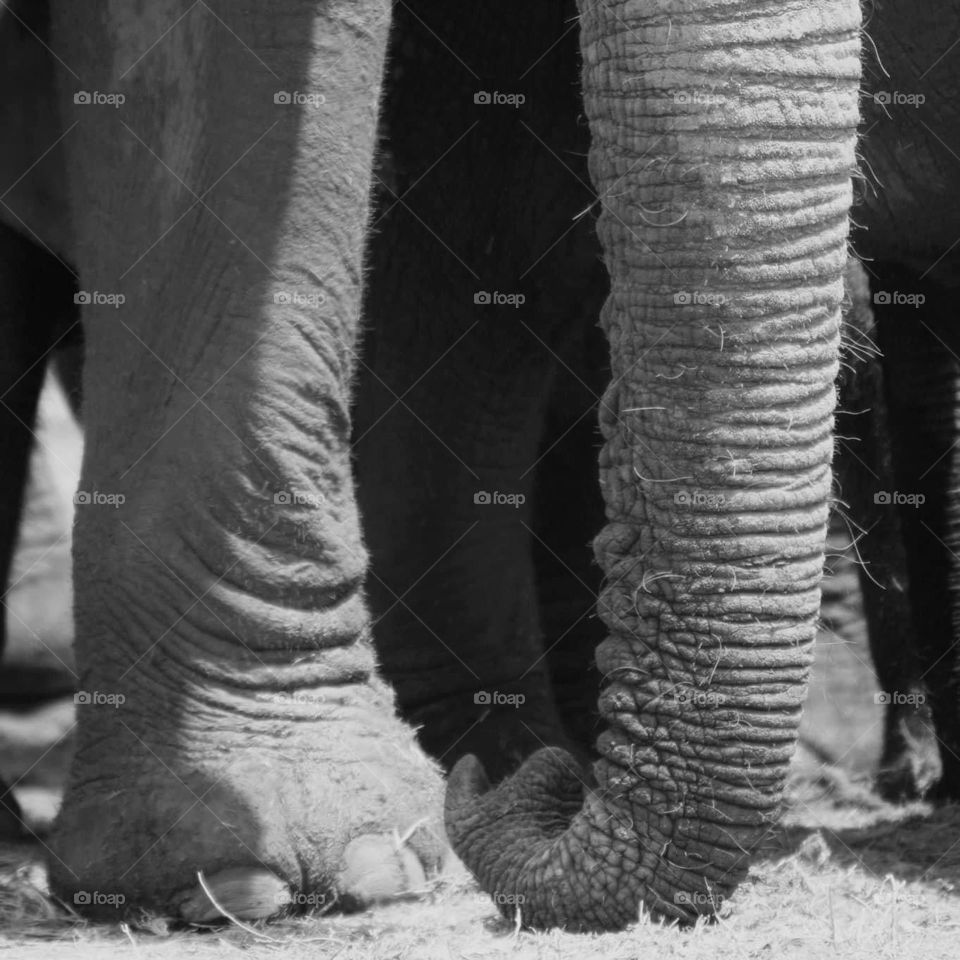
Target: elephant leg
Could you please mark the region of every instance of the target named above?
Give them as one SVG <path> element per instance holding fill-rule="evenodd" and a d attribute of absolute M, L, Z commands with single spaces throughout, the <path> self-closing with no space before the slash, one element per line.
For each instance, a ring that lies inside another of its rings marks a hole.
<path fill-rule="evenodd" d="M 464 752 L 477 752 L 498 778 L 540 746 L 569 743 L 554 704 L 545 649 L 555 640 L 541 620 L 533 549 L 539 473 L 551 390 L 570 389 L 571 375 L 560 360 L 595 317 L 599 298 L 584 295 L 585 281 L 598 273 L 598 248 L 588 218 L 574 219 L 590 202 L 585 159 L 587 136 L 578 119 L 576 34 L 568 28 L 574 4 L 533 3 L 523 8 L 498 0 L 469 18 L 448 4 L 422 1 L 398 6 L 381 124 L 386 153 L 369 257 L 370 273 L 365 312 L 372 328 L 365 347 L 356 430 L 361 501 L 374 570 L 370 585 L 380 660 L 424 746 L 449 766 Z M 507 98 L 521 93 L 533 109 L 496 102 L 494 91 Z M 575 382 L 585 419 L 596 399 Z M 504 43 L 504 24 L 523 22 Z M 564 522 L 582 506 L 568 502 Z M 463 64 L 476 64 L 484 81 Z M 587 588 L 576 585 L 582 603 Z"/>
<path fill-rule="evenodd" d="M 903 535 L 909 578 L 909 603 L 913 616 L 913 628 L 907 631 L 887 691 L 903 700 L 897 715 L 907 737 L 918 737 L 925 756 L 924 711 L 932 712 L 943 773 L 934 795 L 960 796 L 960 725 L 955 645 L 957 558 L 960 553 L 960 527 L 955 519 L 957 491 L 960 487 L 960 462 L 957 451 L 960 392 L 960 344 L 955 321 L 956 293 L 921 280 L 916 272 L 890 263 L 874 262 L 869 265 L 878 343 L 883 357 L 884 397 L 889 417 L 895 484 L 884 510 L 896 512 Z M 929 758 L 923 765 L 927 773 L 917 787 L 926 787 L 937 768 Z M 905 298 L 921 293 L 921 304 Z"/>
<path fill-rule="evenodd" d="M 440 775 L 395 713 L 393 693 L 377 674 L 364 590 L 367 556 L 361 540 L 350 459 L 350 385 L 355 371 L 362 259 L 380 83 L 391 9 L 388 0 L 318 3 L 290 0 L 245 7 L 172 1 L 125 7 L 99 0 L 55 11 L 53 47 L 83 75 L 87 97 L 77 97 L 64 79 L 78 268 L 85 288 L 99 293 L 84 309 L 86 352 L 83 393 L 86 444 L 74 542 L 76 648 L 82 691 L 77 713 L 77 749 L 51 846 L 51 884 L 57 895 L 96 915 L 144 907 L 199 921 L 218 914 L 197 881 L 200 872 L 222 905 L 238 916 L 260 917 L 304 905 L 371 902 L 419 887 L 441 858 Z"/>
<path fill-rule="evenodd" d="M 918 625 L 912 604 L 911 572 L 900 511 L 892 500 L 899 480 L 894 461 L 893 421 L 888 411 L 883 367 L 892 361 L 880 356 L 868 279 L 862 265 L 852 257 L 848 262 L 846 287 L 850 305 L 845 317 L 845 363 L 839 380 L 840 402 L 837 417 L 839 497 L 849 508 L 852 535 L 856 540 L 858 571 L 871 652 L 884 704 L 884 738 L 876 786 L 884 796 L 896 801 L 924 795 L 941 777 L 942 767 L 932 719 L 927 668 L 917 638 Z"/>
<path fill-rule="evenodd" d="M 12 228 L 0 223 L 0 328 L 3 332 L 4 347 L 0 354 L 0 447 L 4 469 L 0 473 L 0 582 L 8 591 L 11 563 L 16 545 L 31 452 L 37 405 L 49 354 L 74 322 L 72 299 L 74 284 L 70 271 L 49 254 Z M 20 811 L 13 793 L 0 785 L 0 837 L 20 833 Z M 0 621 L 0 657 L 3 650 L 8 612 L 5 606 Z"/>

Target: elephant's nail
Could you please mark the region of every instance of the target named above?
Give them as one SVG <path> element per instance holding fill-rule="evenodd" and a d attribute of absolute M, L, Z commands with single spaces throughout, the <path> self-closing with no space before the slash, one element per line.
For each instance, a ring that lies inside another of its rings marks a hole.
<path fill-rule="evenodd" d="M 237 867 L 221 871 L 207 878 L 179 902 L 179 913 L 182 918 L 193 923 L 207 923 L 221 918 L 248 920 L 264 919 L 276 914 L 293 903 L 293 895 L 289 885 L 271 872 L 259 867 Z"/>
<path fill-rule="evenodd" d="M 361 905 L 386 901 L 422 889 L 426 883 L 424 868 L 412 850 L 405 846 L 397 846 L 396 838 L 386 835 L 369 835 L 356 838 L 349 843 L 344 854 L 345 868 L 340 875 L 338 884 L 348 902 L 354 901 Z"/>

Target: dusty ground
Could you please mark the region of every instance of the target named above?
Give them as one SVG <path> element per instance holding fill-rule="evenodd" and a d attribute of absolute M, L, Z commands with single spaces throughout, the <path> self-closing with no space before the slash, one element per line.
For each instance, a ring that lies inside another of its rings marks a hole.
<path fill-rule="evenodd" d="M 426 892 L 422 902 L 398 904 L 356 916 L 293 920 L 247 930 L 234 927 L 195 933 L 169 932 L 158 922 L 123 928 L 25 920 L 22 904 L 17 924 L 8 928 L 0 946 L 17 958 L 96 957 L 188 958 L 264 957 L 386 960 L 390 958 L 566 958 L 615 960 L 640 957 L 731 958 L 956 958 L 960 941 L 960 808 L 937 811 L 884 808 L 862 797 L 849 797 L 831 779 L 802 783 L 801 820 L 779 832 L 718 921 L 683 930 L 642 922 L 623 934 L 598 936 L 521 932 L 495 914 L 488 900 L 463 877 L 450 878 Z"/>
<path fill-rule="evenodd" d="M 827 582 L 814 677 L 802 730 L 804 742 L 795 761 L 784 824 L 768 841 L 749 878 L 713 922 L 682 930 L 641 921 L 625 934 L 600 936 L 526 933 L 498 916 L 489 900 L 462 874 L 442 878 L 420 899 L 353 916 L 287 920 L 254 929 L 231 926 L 203 931 L 174 931 L 156 919 L 128 925 L 89 925 L 46 899 L 38 846 L 0 851 L 0 953 L 17 958 L 226 958 L 231 956 L 386 960 L 390 958 L 565 958 L 615 960 L 640 957 L 728 958 L 952 958 L 960 956 L 960 808 L 890 807 L 869 791 L 869 778 L 879 752 L 880 716 L 851 566 L 835 558 L 836 576 Z M 35 717 L 0 711 L 0 772 L 24 782 L 18 794 L 37 825 L 49 821 L 57 803 L 57 782 L 68 754 L 72 703 L 49 706 Z M 26 634 L 59 630 L 49 592 L 33 585 L 34 620 L 29 597 L 17 609 Z M 63 567 L 63 541 L 57 534 L 43 564 Z"/>

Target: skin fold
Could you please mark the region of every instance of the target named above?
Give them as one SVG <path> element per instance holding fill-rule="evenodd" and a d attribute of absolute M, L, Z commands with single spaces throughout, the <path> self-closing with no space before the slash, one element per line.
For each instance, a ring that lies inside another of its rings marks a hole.
<path fill-rule="evenodd" d="M 446 837 L 503 911 L 532 926 L 614 930 L 647 912 L 687 921 L 716 910 L 746 871 L 750 854 L 777 815 L 811 663 L 831 481 L 832 425 L 860 74 L 858 4 L 841 0 L 802 5 L 714 3 L 485 4 L 461 13 L 429 0 L 395 7 L 383 0 L 286 1 L 243 9 L 166 0 L 138 9 L 97 0 L 83 8 L 53 7 L 25 4 L 0 38 L 44 36 L 62 64 L 49 85 L 54 132 L 33 129 L 25 144 L 58 144 L 30 177 L 30 156 L 10 159 L 4 240 L 24 263 L 37 255 L 82 302 L 85 449 L 74 541 L 77 662 L 87 700 L 78 704 L 77 751 L 50 855 L 54 890 L 93 915 L 146 906 L 200 921 L 212 916 L 197 871 L 236 915 L 254 918 L 314 905 L 361 905 L 416 890 L 442 865 Z M 21 266 L 4 275 L 21 331 L 32 306 Z M 28 110 L 11 94 L 5 109 L 29 127 Z M 37 388 L 23 385 L 26 423 Z M 26 347 L 46 356 L 51 333 Z M 443 807 L 441 768 L 452 768 Z"/>

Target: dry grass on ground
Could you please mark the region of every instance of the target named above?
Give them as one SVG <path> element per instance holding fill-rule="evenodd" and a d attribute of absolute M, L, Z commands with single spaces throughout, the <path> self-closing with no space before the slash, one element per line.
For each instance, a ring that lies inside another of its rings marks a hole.
<path fill-rule="evenodd" d="M 169 931 L 160 920 L 139 925 L 95 925 L 67 917 L 36 892 L 29 879 L 43 883 L 36 867 L 8 868 L 0 884 L 0 952 L 18 958 L 174 958 L 281 957 L 285 960 L 387 960 L 391 958 L 487 958 L 609 960 L 648 957 L 699 960 L 723 958 L 919 958 L 935 960 L 960 956 L 960 807 L 888 807 L 841 771 L 801 762 L 790 789 L 790 811 L 741 888 L 716 921 L 681 930 L 642 921 L 624 934 L 598 936 L 524 932 L 498 917 L 488 899 L 462 874 L 440 880 L 421 901 L 401 903 L 348 917 L 297 918 L 248 930 L 230 926 L 204 932 Z"/>

